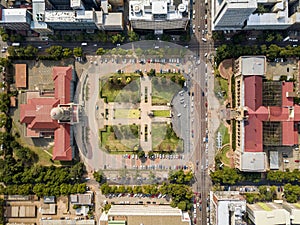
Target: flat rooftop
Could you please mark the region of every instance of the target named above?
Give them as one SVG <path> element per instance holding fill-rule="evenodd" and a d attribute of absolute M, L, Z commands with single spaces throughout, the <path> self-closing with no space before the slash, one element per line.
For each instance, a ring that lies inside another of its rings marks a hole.
<path fill-rule="evenodd" d="M 173 208 L 169 206 L 159 205 L 160 206 L 152 205 L 127 205 L 125 208 L 124 205 L 113 205 L 109 211 L 108 214 L 110 216 L 116 215 L 121 216 L 172 216 L 182 216 L 182 212 L 181 210 L 177 208 Z"/>
<path fill-rule="evenodd" d="M 282 206 L 279 204 L 274 203 L 270 202 L 266 203 L 260 202 L 253 204 L 247 204 L 247 207 L 251 209 L 253 211 L 270 211 L 278 209 L 282 209 Z"/>
<path fill-rule="evenodd" d="M 245 200 L 245 198 L 241 195 L 240 195 L 238 191 L 217 191 L 215 192 L 214 193 L 215 197 L 217 197 L 218 201 L 223 200 Z"/>
<path fill-rule="evenodd" d="M 255 75 L 259 75 L 264 76 L 266 71 L 266 67 L 265 62 L 266 59 L 265 56 L 242 56 L 241 59 L 241 73 L 245 76 Z"/>

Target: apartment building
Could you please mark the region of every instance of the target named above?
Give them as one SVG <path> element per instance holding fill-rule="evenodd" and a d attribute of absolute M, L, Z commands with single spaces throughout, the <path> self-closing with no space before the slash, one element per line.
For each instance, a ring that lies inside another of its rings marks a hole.
<path fill-rule="evenodd" d="M 246 225 L 242 218 L 244 215 L 246 211 L 246 201 L 244 197 L 240 195 L 238 191 L 217 191 L 215 192 L 211 191 L 210 194 L 210 220 L 211 224 L 218 225 Z"/>
<path fill-rule="evenodd" d="M 153 30 L 157 34 L 162 34 L 164 30 L 185 30 L 188 24 L 189 20 L 189 1 L 184 0 L 179 4 L 176 5 L 173 0 L 131 0 L 129 3 L 129 18 L 132 28 L 138 30 Z"/>
<path fill-rule="evenodd" d="M 300 20 L 300 14 L 299 1 L 291 0 L 293 1 L 285 0 L 221 0 L 223 1 L 216 0 L 212 0 L 212 30 L 273 30 L 271 29 L 283 30 L 288 28 L 292 26 L 299 26 Z"/>
<path fill-rule="evenodd" d="M 32 10 L 26 9 L 2 9 L 2 19 L 0 22 L 0 26 L 13 30 L 32 30 L 43 35 L 51 34 L 56 30 L 81 30 L 92 33 L 96 30 L 123 30 L 123 12 L 110 12 L 107 9 L 109 4 L 108 0 L 96 4 L 87 0 L 71 0 L 67 1 L 45 0 L 32 0 Z M 122 3 L 118 2 L 119 6 Z M 107 7 L 100 7 L 105 6 Z"/>

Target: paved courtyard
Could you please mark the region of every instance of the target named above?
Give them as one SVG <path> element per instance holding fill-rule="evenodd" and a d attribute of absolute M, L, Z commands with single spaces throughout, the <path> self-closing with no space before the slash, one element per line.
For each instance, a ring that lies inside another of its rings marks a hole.
<path fill-rule="evenodd" d="M 132 73 L 137 70 L 143 71 L 144 74 L 154 68 L 157 71 L 178 71 L 178 69 L 187 71 L 191 64 L 189 60 L 172 59 L 172 62 L 160 63 L 152 63 L 148 62 L 140 64 L 137 57 L 134 62 L 131 60 L 123 60 L 119 59 L 116 63 L 115 57 L 101 56 L 88 57 L 89 67 L 81 74 L 79 85 L 76 92 L 75 101 L 84 106 L 84 110 L 81 116 L 82 123 L 76 125 L 76 141 L 79 147 L 82 158 L 85 162 L 89 170 L 94 170 L 105 169 L 109 170 L 120 169 L 138 169 L 143 171 L 150 170 L 165 170 L 167 174 L 170 169 L 178 169 L 190 165 L 190 138 L 189 113 L 190 103 L 187 89 L 183 91 L 185 100 L 184 104 L 180 104 L 180 98 L 183 98 L 179 94 L 174 96 L 172 103 L 174 102 L 174 106 L 164 105 L 160 106 L 151 104 L 152 85 L 151 78 L 146 76 L 140 78 L 140 90 L 141 100 L 139 104 L 121 103 L 110 102 L 106 104 L 99 96 L 99 79 L 120 70 L 124 71 L 124 73 Z M 155 160 L 148 159 L 143 161 L 126 157 L 121 154 L 108 154 L 107 152 L 100 150 L 99 137 L 99 129 L 107 125 L 122 125 L 135 124 L 140 126 L 140 132 L 139 137 L 141 146 L 145 151 L 153 149 L 151 138 L 152 138 L 151 126 L 153 122 L 168 122 L 177 123 L 175 130 L 177 134 L 184 136 L 184 148 L 183 153 L 173 155 L 172 158 L 165 157 L 157 155 Z M 136 109 L 140 111 L 139 118 L 125 118 L 115 117 L 114 112 L 124 109 Z M 173 114 L 173 119 L 166 117 L 150 117 L 149 112 L 155 110 L 171 110 Z M 145 141 L 145 126 L 147 126 L 148 141 Z M 105 111 L 107 109 L 109 113 L 108 119 L 104 119 Z M 148 102 L 145 101 L 145 96 L 147 96 Z M 182 116 L 177 116 L 180 112 Z"/>

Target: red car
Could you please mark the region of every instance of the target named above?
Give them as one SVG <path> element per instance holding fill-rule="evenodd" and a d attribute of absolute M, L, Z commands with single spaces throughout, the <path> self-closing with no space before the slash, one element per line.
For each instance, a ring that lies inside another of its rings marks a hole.
<path fill-rule="evenodd" d="M 197 222 L 197 219 L 195 217 L 194 219 L 194 224 L 198 223 Z"/>

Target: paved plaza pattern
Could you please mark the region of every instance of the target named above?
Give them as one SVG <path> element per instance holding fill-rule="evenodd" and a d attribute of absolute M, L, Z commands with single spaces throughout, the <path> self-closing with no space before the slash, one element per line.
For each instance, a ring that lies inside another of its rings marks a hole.
<path fill-rule="evenodd" d="M 155 117 L 151 116 L 151 112 L 155 110 L 171 110 L 171 107 L 166 105 L 152 105 L 152 86 L 151 77 L 145 75 L 139 78 L 140 82 L 140 91 L 141 99 L 140 103 L 136 104 L 132 103 L 119 103 L 113 102 L 105 103 L 103 98 L 99 100 L 104 102 L 100 105 L 104 106 L 100 111 L 99 119 L 104 121 L 99 123 L 104 125 L 103 127 L 99 127 L 99 129 L 104 129 L 104 126 L 109 125 L 116 125 L 114 126 L 123 125 L 128 125 L 132 124 L 140 126 L 140 131 L 139 138 L 140 146 L 143 150 L 147 152 L 152 150 L 152 130 L 151 130 L 153 122 L 160 123 L 170 123 L 172 118 L 162 117 Z M 126 113 L 123 118 L 116 118 L 114 113 L 118 110 L 128 110 L 127 116 Z M 135 118 L 131 118 L 128 114 L 132 109 L 137 109 L 140 115 Z M 109 117 L 105 118 L 105 114 L 106 110 L 108 112 L 108 116 Z M 148 129 L 146 134 L 145 129 Z"/>
<path fill-rule="evenodd" d="M 81 123 L 75 125 L 75 136 L 81 157 L 90 171 L 97 170 L 113 171 L 122 169 L 131 170 L 139 169 L 143 172 L 150 169 L 159 169 L 162 173 L 165 169 L 165 176 L 171 168 L 171 170 L 187 166 L 191 166 L 194 156 L 195 141 L 201 137 L 195 137 L 193 133 L 191 124 L 199 117 L 194 109 L 196 105 L 189 89 L 193 81 L 191 71 L 197 69 L 195 58 L 192 53 L 184 57 L 173 56 L 166 59 L 164 63 L 158 62 L 154 63 L 154 57 L 136 56 L 134 54 L 129 56 L 123 56 L 124 60 L 118 56 L 107 55 L 99 56 L 91 56 L 87 58 L 88 62 L 87 66 L 82 73 L 76 90 L 75 101 L 82 105 L 84 109 L 81 116 Z M 107 126 L 129 125 L 133 124 L 140 127 L 139 139 L 140 147 L 146 152 L 153 149 L 152 142 L 152 126 L 155 122 L 172 124 L 172 126 L 178 136 L 184 140 L 183 152 L 175 153 L 172 158 L 167 156 L 164 158 L 158 154 L 155 160 L 148 159 L 144 160 L 135 159 L 124 157 L 124 154 L 110 154 L 102 149 L 99 139 L 99 130 Z M 104 79 L 110 75 L 114 74 L 120 70 L 125 74 L 133 73 L 138 70 L 143 72 L 144 76 L 138 78 L 140 83 L 139 88 L 140 99 L 139 103 L 121 102 L 120 101 L 107 103 L 99 96 L 100 79 Z M 182 89 L 182 93 L 175 94 L 170 105 L 152 105 L 152 77 L 145 75 L 152 69 L 159 71 L 176 71 L 180 70 L 186 80 L 186 86 Z M 156 110 L 171 110 L 172 117 L 153 117 L 148 114 Z M 145 128 L 147 125 L 147 141 L 145 141 Z M 145 60 L 145 63 L 138 63 L 141 59 Z M 107 118 L 104 118 L 107 112 Z"/>

